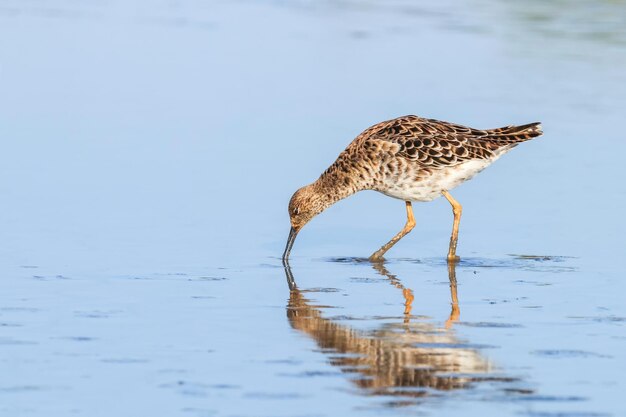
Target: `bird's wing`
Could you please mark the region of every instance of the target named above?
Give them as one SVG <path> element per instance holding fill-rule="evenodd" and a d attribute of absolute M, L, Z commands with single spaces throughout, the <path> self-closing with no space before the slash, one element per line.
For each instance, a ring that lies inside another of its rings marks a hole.
<path fill-rule="evenodd" d="M 489 130 L 481 130 L 446 122 L 414 116 L 405 116 L 395 119 L 380 123 L 367 130 L 361 135 L 364 142 L 384 142 L 396 144 L 396 154 L 408 159 L 433 168 L 457 165 L 471 160 L 482 159 L 490 159 L 496 155 L 501 148 L 512 147 L 519 142 L 530 139 L 541 134 L 539 124 L 533 124 L 516 127 L 512 126 Z"/>

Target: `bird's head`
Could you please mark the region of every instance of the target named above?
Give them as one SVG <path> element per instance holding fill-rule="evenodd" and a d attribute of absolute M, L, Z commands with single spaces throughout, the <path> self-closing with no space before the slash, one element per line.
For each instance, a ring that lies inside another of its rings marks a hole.
<path fill-rule="evenodd" d="M 311 184 L 298 189 L 292 196 L 288 206 L 291 226 L 298 231 L 318 214 L 322 212 L 327 206 L 322 195 L 316 190 L 313 184 Z"/>
<path fill-rule="evenodd" d="M 325 192 L 320 192 L 314 183 L 303 187 L 297 190 L 293 195 L 289 203 L 288 210 L 290 218 L 291 229 L 283 257 L 283 261 L 287 260 L 291 249 L 298 233 L 308 222 L 332 204 L 332 200 Z"/>

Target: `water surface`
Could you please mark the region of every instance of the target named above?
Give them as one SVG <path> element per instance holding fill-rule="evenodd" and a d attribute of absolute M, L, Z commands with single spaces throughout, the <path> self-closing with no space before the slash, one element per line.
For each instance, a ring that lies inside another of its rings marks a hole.
<path fill-rule="evenodd" d="M 539 2 L 530 0 L 513 4 L 491 0 L 426 4 L 407 1 L 144 1 L 0 0 L 0 231 L 0 416 L 118 415 L 261 416 L 409 415 L 625 416 L 623 371 L 626 366 L 622 212 L 626 209 L 621 157 L 626 150 L 622 126 L 626 93 L 626 5 L 621 1 Z M 444 263 L 453 213 L 445 199 L 414 206 L 417 225 L 413 232 L 392 249 L 384 266 L 362 261 L 404 225 L 404 203 L 367 191 L 338 203 L 313 221 L 298 237 L 289 271 L 279 261 L 288 230 L 286 205 L 292 191 L 316 178 L 356 134 L 373 123 L 404 114 L 416 114 L 484 128 L 542 120 L 545 136 L 520 146 L 452 194 L 464 207 L 456 269 Z"/>

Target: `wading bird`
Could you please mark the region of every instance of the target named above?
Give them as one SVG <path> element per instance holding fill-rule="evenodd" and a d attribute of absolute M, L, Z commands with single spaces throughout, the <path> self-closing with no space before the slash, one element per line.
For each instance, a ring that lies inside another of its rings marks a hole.
<path fill-rule="evenodd" d="M 457 261 L 456 251 L 462 206 L 450 195 L 449 190 L 470 179 L 518 144 L 543 134 L 540 123 L 481 130 L 441 121 L 410 115 L 379 123 L 367 129 L 355 138 L 336 160 L 316 181 L 297 190 L 292 197 L 288 206 L 291 228 L 282 261 L 287 262 L 293 244 L 298 233 L 311 219 L 336 202 L 361 190 L 374 190 L 394 198 L 404 200 L 406 205 L 407 221 L 403 229 L 370 257 L 370 261 L 381 261 L 386 252 L 415 226 L 411 201 L 427 202 L 443 195 L 452 206 L 454 218 L 447 259 L 451 261 Z"/>

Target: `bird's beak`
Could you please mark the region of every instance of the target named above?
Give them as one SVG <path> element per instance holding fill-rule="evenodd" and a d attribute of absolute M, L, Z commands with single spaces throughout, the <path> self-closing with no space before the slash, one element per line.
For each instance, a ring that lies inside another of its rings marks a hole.
<path fill-rule="evenodd" d="M 296 237 L 298 233 L 298 230 L 293 227 L 291 227 L 286 246 L 285 250 L 282 257 L 283 264 L 288 263 L 288 261 L 289 255 L 295 241 Z"/>

